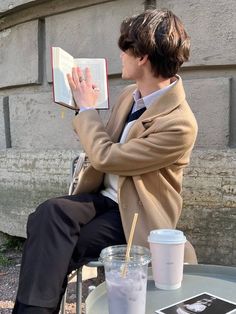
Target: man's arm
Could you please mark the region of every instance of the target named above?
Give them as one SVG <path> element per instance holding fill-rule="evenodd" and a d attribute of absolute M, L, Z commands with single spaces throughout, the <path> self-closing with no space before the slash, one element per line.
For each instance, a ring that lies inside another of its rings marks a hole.
<path fill-rule="evenodd" d="M 161 129 L 157 124 L 146 130 L 143 127 L 143 132 L 139 138 L 134 138 L 123 144 L 112 142 L 104 127 L 98 114 L 96 111 L 85 111 L 75 118 L 74 125 L 75 130 L 79 137 L 81 143 L 88 156 L 91 163 L 95 169 L 104 172 L 124 176 L 131 176 L 138 175 L 156 170 L 168 166 L 177 162 L 186 152 L 192 148 L 196 135 L 196 130 L 188 119 L 184 119 L 180 116 L 174 119 L 168 118 L 168 120 Z"/>

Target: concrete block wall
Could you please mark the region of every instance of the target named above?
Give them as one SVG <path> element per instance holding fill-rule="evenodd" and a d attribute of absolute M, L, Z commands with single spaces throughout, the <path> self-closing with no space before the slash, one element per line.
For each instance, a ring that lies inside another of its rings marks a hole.
<path fill-rule="evenodd" d="M 227 147 L 229 142 L 230 128 L 229 121 L 230 101 L 231 89 L 230 91 L 231 77 L 226 77 L 204 78 L 185 80 L 185 85 L 187 98 L 198 122 L 199 131 L 196 143 L 196 148 L 211 149 L 209 148 L 218 149 L 223 149 Z"/>
<path fill-rule="evenodd" d="M 16 8 L 17 8 L 22 5 L 26 5 L 28 3 L 35 2 L 38 0 L 4 0 L 0 2 L 0 13 L 4 13 L 10 10 L 12 10 Z"/>
<path fill-rule="evenodd" d="M 1 32 L 1 56 L 0 60 L 1 64 L 1 73 L 5 73 L 0 78 L 0 88 L 8 87 L 11 86 L 26 85 L 34 83 L 40 83 L 39 74 L 39 44 L 38 40 L 39 26 L 39 21 L 32 21 L 27 23 L 26 23 L 15 26 L 15 27 L 6 29 Z"/>
<path fill-rule="evenodd" d="M 70 150 L 37 150 L 33 151 L 13 150 L 9 149 L 0 151 L 1 178 L 0 189 L 0 213 L 1 211 L 0 228 L 1 231 L 9 234 L 25 237 L 26 235 L 25 226 L 28 214 L 40 203 L 49 198 L 67 194 L 69 182 L 69 173 L 71 162 L 75 155 L 75 152 Z"/>
<path fill-rule="evenodd" d="M 185 174 L 183 191 L 184 201 L 184 209 L 178 226 L 186 232 L 197 250 L 197 254 L 200 262 L 214 263 L 230 265 L 235 265 L 236 251 L 235 229 L 236 225 L 236 159 L 235 150 L 195 150 L 192 157 L 191 165 L 186 169 Z"/>
<path fill-rule="evenodd" d="M 111 107 L 120 91 L 127 83 L 120 79 L 120 61 L 117 43 L 120 23 L 125 16 L 141 12 L 148 6 L 171 9 L 184 21 L 186 28 L 191 37 L 192 47 L 191 59 L 180 72 L 185 84 L 187 97 L 199 123 L 199 134 L 193 154 L 191 164 L 185 172 L 183 193 L 184 199 L 184 208 L 179 227 L 185 231 L 195 245 L 200 262 L 232 265 L 236 265 L 236 240 L 234 232 L 236 225 L 235 202 L 235 171 L 236 123 L 236 78 L 235 51 L 236 29 L 236 2 L 232 0 L 207 1 L 183 0 L 165 0 L 150 1 L 136 0 L 132 1 L 124 0 L 67 0 L 20 0 L 10 1 L 0 0 L 0 110 L 0 231 L 19 236 L 25 236 L 25 225 L 28 214 L 33 211 L 36 205 L 47 198 L 67 193 L 71 159 L 81 151 L 80 143 L 71 128 L 72 112 L 53 103 L 52 98 L 50 46 L 60 46 L 76 57 L 107 57 L 108 63 L 110 103 Z M 99 111 L 105 124 L 109 115 L 109 111 Z M 220 241 L 216 241 L 215 234 L 219 235 Z"/>

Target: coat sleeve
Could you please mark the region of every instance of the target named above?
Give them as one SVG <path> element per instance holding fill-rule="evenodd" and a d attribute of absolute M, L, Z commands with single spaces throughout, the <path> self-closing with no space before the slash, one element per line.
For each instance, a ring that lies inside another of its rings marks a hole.
<path fill-rule="evenodd" d="M 144 131 L 139 137 L 131 139 L 124 144 L 112 142 L 104 127 L 98 114 L 95 110 L 89 110 L 83 112 L 76 117 L 74 121 L 74 128 L 79 137 L 81 143 L 88 156 L 91 163 L 94 168 L 102 172 L 123 176 L 132 176 L 139 175 L 160 169 L 175 163 L 188 151 L 192 149 L 194 142 L 196 133 L 190 121 L 179 117 L 179 122 L 176 116 L 174 120 L 169 119 L 161 129 L 152 127 L 152 131 Z"/>

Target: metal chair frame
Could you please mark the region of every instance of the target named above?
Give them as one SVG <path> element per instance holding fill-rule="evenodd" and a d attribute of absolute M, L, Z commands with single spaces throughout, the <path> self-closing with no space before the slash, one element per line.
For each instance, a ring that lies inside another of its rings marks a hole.
<path fill-rule="evenodd" d="M 82 314 L 82 266 L 71 273 L 68 278 L 68 284 L 76 275 L 76 314 Z M 65 293 L 62 299 L 60 312 L 61 314 L 65 314 L 65 307 L 66 303 L 67 289 L 66 289 Z M 86 264 L 87 267 L 103 267 L 103 264 L 99 261 L 91 261 Z"/>

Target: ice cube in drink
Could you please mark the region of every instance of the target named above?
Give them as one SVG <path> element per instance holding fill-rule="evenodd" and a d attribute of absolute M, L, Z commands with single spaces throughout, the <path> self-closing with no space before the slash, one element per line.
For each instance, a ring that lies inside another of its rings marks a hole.
<path fill-rule="evenodd" d="M 124 277 L 122 275 L 120 270 L 106 272 L 106 285 L 107 289 L 109 310 L 109 314 L 145 314 L 146 298 L 147 274 L 141 269 L 129 269 Z"/>
<path fill-rule="evenodd" d="M 128 262 L 126 257 L 127 247 L 126 245 L 118 245 L 112 246 L 103 249 L 100 254 L 100 259 L 104 265 L 108 300 L 109 314 L 145 314 L 146 300 L 147 275 L 148 265 L 150 261 L 150 250 L 144 247 L 135 245 L 131 246 L 129 259 Z"/>

